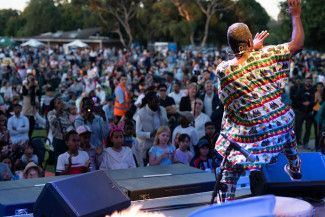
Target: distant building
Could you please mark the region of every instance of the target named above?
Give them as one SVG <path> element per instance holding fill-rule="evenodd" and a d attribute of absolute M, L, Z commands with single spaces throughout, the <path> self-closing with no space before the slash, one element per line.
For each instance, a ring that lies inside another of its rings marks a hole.
<path fill-rule="evenodd" d="M 72 31 L 58 31 L 54 33 L 50 32 L 41 34 L 37 36 L 28 37 L 20 38 L 15 38 L 15 41 L 20 42 L 25 42 L 31 39 L 32 38 L 44 43 L 51 47 L 59 45 L 60 46 L 71 42 L 77 39 L 78 39 L 86 43 L 90 46 L 94 48 L 110 47 L 115 46 L 120 47 L 122 46 L 119 40 L 119 39 L 114 38 L 105 36 L 102 36 L 102 33 L 101 28 L 97 27 L 96 28 L 92 28 L 80 29 Z"/>

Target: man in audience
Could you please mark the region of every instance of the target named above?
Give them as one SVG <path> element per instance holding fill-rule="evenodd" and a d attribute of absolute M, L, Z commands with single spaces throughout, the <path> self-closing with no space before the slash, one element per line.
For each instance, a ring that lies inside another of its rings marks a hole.
<path fill-rule="evenodd" d="M 22 109 L 22 105 L 16 104 L 14 108 L 14 115 L 8 119 L 8 124 L 7 128 L 8 128 L 12 143 L 15 146 L 25 147 L 27 142 L 29 141 L 29 135 L 28 137 L 29 127 L 29 121 L 27 117 L 21 114 Z"/>

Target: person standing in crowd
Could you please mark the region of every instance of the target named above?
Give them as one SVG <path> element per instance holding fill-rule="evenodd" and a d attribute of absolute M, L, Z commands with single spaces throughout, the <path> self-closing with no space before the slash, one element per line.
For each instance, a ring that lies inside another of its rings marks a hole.
<path fill-rule="evenodd" d="M 158 88 L 159 90 L 159 96 L 160 106 L 164 107 L 166 110 L 168 118 L 175 115 L 176 113 L 176 107 L 175 102 L 173 98 L 168 96 L 167 93 L 167 85 L 163 84 L 160 84 Z"/>
<path fill-rule="evenodd" d="M 29 133 L 29 122 L 27 117 L 21 114 L 22 108 L 22 106 L 18 104 L 17 103 L 14 107 L 14 115 L 8 119 L 8 123 L 7 127 L 10 135 L 11 141 L 14 146 L 18 146 L 18 148 L 22 148 L 23 151 L 25 147 L 29 140 L 28 131 Z"/>
<path fill-rule="evenodd" d="M 88 172 L 90 164 L 89 157 L 88 153 L 79 149 L 80 143 L 80 139 L 78 134 L 74 129 L 70 128 L 67 132 L 65 136 L 65 141 L 68 148 L 68 151 L 60 155 L 59 156 L 57 161 L 56 172 L 57 175 L 65 175 L 78 174 Z"/>
<path fill-rule="evenodd" d="M 173 86 L 175 83 L 174 78 L 174 74 L 171 72 L 167 72 L 166 75 L 166 93 L 169 94 L 173 91 Z"/>
<path fill-rule="evenodd" d="M 194 117 L 194 125 L 198 135 L 198 138 L 200 138 L 204 136 L 205 134 L 205 123 L 210 122 L 211 120 L 209 116 L 202 112 L 203 108 L 203 103 L 201 99 L 199 97 L 192 102 L 192 110 Z"/>
<path fill-rule="evenodd" d="M 12 87 L 8 81 L 7 80 L 3 80 L 2 82 L 2 86 L 0 90 L 0 93 L 3 94 L 3 95 L 5 102 L 11 102 L 11 101 L 13 98 L 13 94 Z"/>
<path fill-rule="evenodd" d="M 287 157 L 288 162 L 283 169 L 293 181 L 298 181 L 303 177 L 300 169 L 301 163 L 297 150 L 297 145 L 294 130 L 294 113 L 290 106 L 283 103 L 281 98 L 282 90 L 287 84 L 287 78 L 289 70 L 289 61 L 291 56 L 302 50 L 304 43 L 304 33 L 301 18 L 301 8 L 299 0 L 288 0 L 289 11 L 291 15 L 293 29 L 291 42 L 279 45 L 263 47 L 263 43 L 269 34 L 266 31 L 256 34 L 254 41 L 248 26 L 242 23 L 235 23 L 228 28 L 227 35 L 228 43 L 234 54 L 234 58 L 228 61 L 223 62 L 218 65 L 216 72 L 219 82 L 218 88 L 220 100 L 224 104 L 225 112 L 223 123 L 222 134 L 224 134 L 255 155 L 256 159 L 254 162 L 248 162 L 243 154 L 233 149 L 228 157 L 228 162 L 225 166 L 221 182 L 222 187 L 220 191 L 221 201 L 230 201 L 235 199 L 236 185 L 240 176 L 244 169 L 249 170 L 261 170 L 263 166 L 268 164 L 277 158 L 278 154 L 283 151 Z M 224 136 L 220 135 L 215 145 L 215 148 L 224 158 L 230 143 Z"/>
<path fill-rule="evenodd" d="M 103 90 L 101 85 L 99 84 L 97 84 L 96 87 L 96 92 L 95 90 L 96 95 L 99 99 L 100 100 L 100 104 L 103 105 L 105 104 L 106 96 L 106 94 L 104 90 Z"/>
<path fill-rule="evenodd" d="M 103 105 L 102 110 L 104 111 L 105 115 L 106 122 L 109 123 L 107 124 L 113 123 L 114 119 L 114 106 L 113 99 L 111 97 L 107 97 L 106 102 L 106 103 L 107 104 Z"/>
<path fill-rule="evenodd" d="M 188 91 L 187 96 L 182 97 L 180 102 L 179 111 L 192 111 L 192 110 L 191 106 L 193 101 L 196 99 L 198 91 L 198 87 L 196 83 L 193 83 L 189 84 L 187 89 Z"/>
<path fill-rule="evenodd" d="M 90 143 L 96 148 L 102 146 L 104 141 L 107 137 L 109 129 L 109 125 L 104 121 L 102 117 L 99 116 L 94 114 L 94 111 L 95 105 L 93 101 L 90 97 L 86 97 L 82 99 L 81 104 L 81 113 L 76 117 L 74 125 L 77 130 L 79 126 L 86 125 L 91 129 L 91 139 Z"/>
<path fill-rule="evenodd" d="M 160 126 L 167 126 L 168 122 L 166 110 L 161 106 L 159 106 L 159 99 L 156 92 L 150 90 L 145 96 L 143 100 L 143 107 L 135 114 L 136 128 L 136 137 L 139 143 L 139 148 L 140 152 L 139 154 L 144 162 L 140 162 L 139 166 L 143 166 L 148 162 L 147 155 L 147 151 L 152 147 L 154 138 L 157 130 Z"/>
<path fill-rule="evenodd" d="M 131 149 L 136 160 L 136 165 L 138 166 L 141 161 L 139 154 L 139 147 L 138 142 L 135 136 L 135 123 L 133 120 L 125 119 L 124 124 L 124 145 L 127 146 Z"/>
<path fill-rule="evenodd" d="M 208 172 L 214 172 L 214 171 L 217 167 L 218 166 L 215 160 L 210 156 L 209 141 L 205 139 L 200 139 L 197 145 L 197 150 L 195 155 L 190 163 L 191 166 L 205 171 Z"/>
<path fill-rule="evenodd" d="M 167 93 L 167 85 L 163 84 L 160 84 L 158 88 L 159 90 L 159 96 L 160 106 L 164 107 L 166 109 L 167 115 L 169 121 L 169 125 L 172 130 L 177 126 L 177 119 L 176 121 L 177 116 L 176 116 L 177 114 L 175 102 L 173 98 L 168 96 Z"/>
<path fill-rule="evenodd" d="M 303 146 L 306 150 L 308 147 L 309 139 L 310 137 L 311 129 L 313 122 L 313 114 L 314 98 L 314 94 L 312 86 L 312 78 L 308 76 L 305 80 L 304 84 L 299 86 L 296 91 L 292 97 L 293 107 L 295 114 L 295 125 L 296 139 L 298 144 Z M 305 123 L 305 133 L 303 137 L 303 140 L 301 140 L 302 134 L 302 128 Z"/>
<path fill-rule="evenodd" d="M 179 112 L 180 118 L 179 123 L 180 121 L 180 125 L 175 128 L 172 135 L 172 142 L 175 142 L 175 139 L 178 133 L 179 135 L 184 134 L 190 135 L 190 150 L 194 156 L 195 150 L 195 146 L 197 143 L 199 139 L 198 136 L 196 129 L 191 125 L 193 123 L 194 119 L 194 117 L 192 113 L 188 111 L 184 111 L 186 112 Z M 174 146 L 176 145 L 174 144 L 173 144 Z"/>
<path fill-rule="evenodd" d="M 23 100 L 22 113 L 28 118 L 29 122 L 29 133 L 28 131 L 29 138 L 31 138 L 35 125 L 35 117 L 37 109 L 38 104 L 39 104 L 38 100 L 39 88 L 38 82 L 35 79 L 34 75 L 30 72 L 27 76 L 27 79 L 23 81 L 23 85 L 22 90 Z"/>
<path fill-rule="evenodd" d="M 171 133 L 169 128 L 165 126 L 158 128 L 156 135 L 155 136 L 154 145 L 150 148 L 149 153 L 149 166 L 162 165 L 169 165 L 174 163 L 175 147 L 176 146 L 171 145 L 170 142 L 170 135 Z"/>
<path fill-rule="evenodd" d="M 219 132 L 217 131 L 216 130 L 215 124 L 212 122 L 206 122 L 205 125 L 205 135 L 199 139 L 203 138 L 207 139 L 210 143 L 210 149 L 214 149 L 214 145 L 216 142 L 220 134 L 220 130 Z"/>
<path fill-rule="evenodd" d="M 117 126 L 115 127 L 116 126 L 112 127 L 108 141 L 108 146 L 103 153 L 102 164 L 101 162 L 100 168 L 101 170 L 108 169 L 113 170 L 118 169 L 122 169 L 135 168 L 136 166 L 135 160 L 133 156 L 132 150 L 127 146 L 124 146 L 124 140 L 123 129 Z"/>
<path fill-rule="evenodd" d="M 126 87 L 127 82 L 127 78 L 126 74 L 122 74 L 120 78 L 119 79 L 119 84 L 115 89 L 114 93 L 115 93 L 114 111 L 114 115 L 116 119 L 115 121 L 117 124 L 120 120 L 126 113 L 130 106 L 130 100 L 128 91 Z"/>
<path fill-rule="evenodd" d="M 134 101 L 134 105 L 138 108 L 141 108 L 142 102 L 142 101 L 145 96 L 146 87 L 144 81 L 140 82 L 138 85 L 138 89 L 137 98 L 135 102 Z"/>
<path fill-rule="evenodd" d="M 176 81 L 173 86 L 173 92 L 171 92 L 168 96 L 173 98 L 176 106 L 176 110 L 179 111 L 180 103 L 181 102 L 181 98 L 184 97 L 184 93 L 181 90 L 181 83 L 178 81 Z"/>
<path fill-rule="evenodd" d="M 52 133 L 53 137 L 52 143 L 54 148 L 54 153 L 55 165 L 57 160 L 59 156 L 67 151 L 67 147 L 64 138 L 67 129 L 72 126 L 72 125 L 69 120 L 69 115 L 66 110 L 65 105 L 61 98 L 59 97 L 55 97 L 55 98 L 51 100 L 49 110 L 50 110 L 47 117 L 49 123 L 49 127 Z"/>
<path fill-rule="evenodd" d="M 90 128 L 86 125 L 82 125 L 77 128 L 76 131 L 78 133 L 80 140 L 80 150 L 87 152 L 87 153 L 89 157 L 89 163 L 90 161 L 89 169 L 90 171 L 94 171 L 98 169 L 100 164 L 101 164 L 101 160 L 102 156 L 103 148 L 102 146 L 98 147 L 95 149 L 90 143 L 91 133 L 92 133 Z"/>
<path fill-rule="evenodd" d="M 204 87 L 204 93 L 200 95 L 202 96 L 199 98 L 203 101 L 204 105 L 204 113 L 208 115 L 211 119 L 211 121 L 215 124 L 217 132 L 220 132 L 222 119 L 223 115 L 223 106 L 218 96 L 214 91 L 214 87 L 213 82 L 209 80 L 210 81 L 205 82 Z"/>
<path fill-rule="evenodd" d="M 7 120 L 5 115 L 0 113 L 0 161 L 1 161 L 5 158 L 9 157 L 11 150 L 12 142 L 11 144 L 10 134 L 7 128 L 6 123 Z"/>
<path fill-rule="evenodd" d="M 314 98 L 313 110 L 314 122 L 313 120 L 315 131 L 315 150 L 318 151 L 320 150 L 320 145 L 319 141 L 321 129 L 320 121 L 318 117 L 317 118 L 318 114 L 316 113 L 322 113 L 321 109 L 323 109 L 321 106 L 324 101 L 325 97 L 324 84 L 320 82 L 319 81 L 316 85 L 315 89 Z"/>

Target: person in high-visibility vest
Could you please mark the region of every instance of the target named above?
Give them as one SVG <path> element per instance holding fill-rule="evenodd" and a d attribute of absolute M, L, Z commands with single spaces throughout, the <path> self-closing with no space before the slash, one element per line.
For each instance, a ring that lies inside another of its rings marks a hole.
<path fill-rule="evenodd" d="M 130 100 L 130 98 L 127 89 L 126 90 L 127 76 L 124 74 L 122 74 L 119 80 L 119 84 L 115 89 L 115 94 L 114 111 L 114 115 L 118 122 L 123 116 L 124 116 L 129 108 Z"/>

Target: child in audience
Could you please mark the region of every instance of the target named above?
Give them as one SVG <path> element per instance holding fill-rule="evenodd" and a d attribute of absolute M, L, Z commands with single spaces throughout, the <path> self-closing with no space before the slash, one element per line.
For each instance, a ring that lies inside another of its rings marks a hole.
<path fill-rule="evenodd" d="M 34 162 L 29 162 L 26 166 L 23 172 L 24 178 L 26 179 L 39 178 L 43 176 L 43 172 L 41 168 L 37 166 Z"/>
<path fill-rule="evenodd" d="M 192 160 L 190 164 L 193 167 L 203 170 L 207 172 L 212 172 L 216 169 L 217 165 L 214 159 L 209 155 L 210 150 L 209 149 L 210 144 L 208 140 L 206 139 L 200 139 L 197 145 L 198 150 L 196 155 Z"/>
<path fill-rule="evenodd" d="M 149 153 L 149 164 L 150 166 L 159 165 L 169 165 L 173 163 L 174 162 L 175 146 L 169 144 L 170 140 L 170 135 L 171 133 L 169 128 L 165 126 L 158 128 L 154 141 L 154 145 L 150 148 Z"/>
<path fill-rule="evenodd" d="M 112 127 L 108 141 L 108 146 L 103 153 L 103 158 L 100 167 L 101 170 L 106 169 L 122 169 L 135 168 L 136 166 L 132 151 L 129 147 L 125 146 L 123 146 L 124 142 L 124 140 L 123 129 L 119 127 Z"/>
<path fill-rule="evenodd" d="M 132 120 L 126 119 L 124 121 L 124 145 L 130 147 L 136 160 L 137 165 L 140 165 L 141 155 L 140 156 L 139 144 L 137 140 L 134 136 L 135 134 L 135 130 L 134 123 Z"/>
<path fill-rule="evenodd" d="M 175 154 L 175 162 L 182 163 L 188 165 L 189 165 L 193 157 L 192 153 L 189 151 L 190 139 L 189 135 L 187 134 L 180 134 L 178 138 L 178 140 L 179 148 L 176 149 Z"/>
<path fill-rule="evenodd" d="M 23 165 L 27 165 L 30 162 L 34 162 L 37 166 L 38 164 L 38 159 L 37 155 L 33 154 L 33 147 L 31 146 L 27 146 L 29 147 L 25 148 L 24 153 L 21 158 L 21 161 Z"/>
<path fill-rule="evenodd" d="M 82 125 L 77 128 L 77 133 L 79 134 L 80 140 L 80 149 L 88 153 L 90 164 L 90 171 L 94 171 L 98 169 L 101 162 L 102 153 L 103 151 L 103 147 L 100 146 L 96 147 L 96 150 L 90 143 L 91 133 L 91 129 L 86 125 Z"/>
<path fill-rule="evenodd" d="M 80 139 L 78 134 L 75 130 L 71 129 L 68 129 L 66 134 L 65 137 L 65 141 L 68 147 L 68 151 L 60 155 L 59 155 L 57 163 L 56 172 L 57 175 L 78 174 L 88 172 L 90 163 L 88 153 L 79 149 L 80 143 Z"/>

